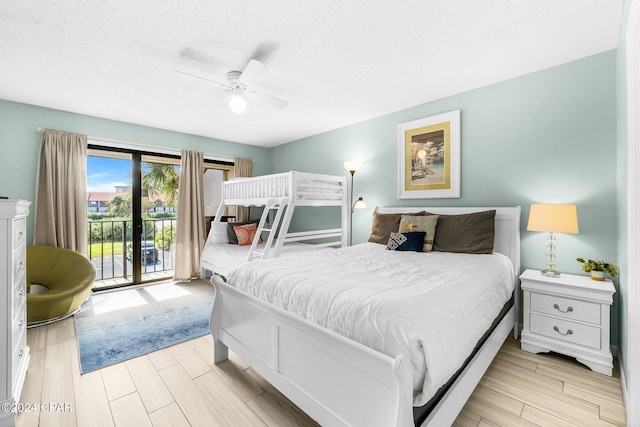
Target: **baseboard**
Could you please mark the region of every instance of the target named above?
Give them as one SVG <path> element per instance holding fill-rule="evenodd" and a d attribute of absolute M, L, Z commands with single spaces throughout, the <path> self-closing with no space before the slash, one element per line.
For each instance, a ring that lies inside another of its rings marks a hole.
<path fill-rule="evenodd" d="M 621 386 L 621 391 L 627 417 L 627 420 L 629 417 L 627 387 L 626 382 L 626 378 L 623 364 L 622 359 L 620 355 L 619 347 L 612 345 L 611 348 L 612 353 L 617 360 L 618 364 Z"/>

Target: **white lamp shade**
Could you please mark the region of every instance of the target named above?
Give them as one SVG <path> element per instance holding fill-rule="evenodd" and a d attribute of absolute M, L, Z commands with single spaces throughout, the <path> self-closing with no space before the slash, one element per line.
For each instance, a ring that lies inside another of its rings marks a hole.
<path fill-rule="evenodd" d="M 353 206 L 354 209 L 362 209 L 366 208 L 366 204 L 361 196 L 356 201 Z"/>
<path fill-rule="evenodd" d="M 354 172 L 358 170 L 360 166 L 360 163 L 355 161 L 345 161 L 344 164 L 345 169 L 348 171 L 354 171 Z"/>
<path fill-rule="evenodd" d="M 529 231 L 551 232 L 558 233 L 578 233 L 578 223 L 576 205 L 568 204 L 532 204 L 531 207 L 527 229 Z"/>

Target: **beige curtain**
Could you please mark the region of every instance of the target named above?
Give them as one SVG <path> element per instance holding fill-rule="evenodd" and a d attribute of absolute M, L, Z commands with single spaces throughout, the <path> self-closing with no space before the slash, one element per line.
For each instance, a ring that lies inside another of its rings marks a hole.
<path fill-rule="evenodd" d="M 240 158 L 234 158 L 234 177 L 252 177 L 252 160 Z M 235 221 L 239 222 L 248 221 L 250 220 L 250 208 L 246 207 L 236 206 L 236 217 Z"/>
<path fill-rule="evenodd" d="M 203 182 L 204 168 L 203 153 L 183 150 L 181 157 L 181 166 L 178 193 L 178 208 L 176 232 L 176 255 L 174 273 L 174 279 L 185 281 L 199 276 L 201 251 L 206 237 L 204 216 L 204 186 Z"/>
<path fill-rule="evenodd" d="M 43 134 L 40 153 L 37 183 L 37 190 L 35 210 L 34 245 L 56 246 L 66 248 L 87 255 L 87 209 L 86 170 L 87 136 L 61 131 L 46 129 Z"/>

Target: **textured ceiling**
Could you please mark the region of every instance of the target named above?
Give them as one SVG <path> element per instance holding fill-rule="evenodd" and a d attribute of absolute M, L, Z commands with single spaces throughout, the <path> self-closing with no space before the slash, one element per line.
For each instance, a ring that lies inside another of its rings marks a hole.
<path fill-rule="evenodd" d="M 273 146 L 334 129 L 464 91 L 616 48 L 624 0 L 405 0 L 329 0 L 315 1 L 293 0 L 197 0 L 188 2 L 160 0 L 66 1 L 0 0 L 0 98 L 4 99 L 181 132 L 260 146 Z M 251 88 L 289 100 L 289 107 L 282 111 L 250 99 L 247 111 L 241 115 L 230 112 L 225 101 L 225 92 L 213 85 L 174 72 L 181 71 L 224 82 L 228 70 L 242 70 L 252 57 L 264 62 L 265 71 Z"/>

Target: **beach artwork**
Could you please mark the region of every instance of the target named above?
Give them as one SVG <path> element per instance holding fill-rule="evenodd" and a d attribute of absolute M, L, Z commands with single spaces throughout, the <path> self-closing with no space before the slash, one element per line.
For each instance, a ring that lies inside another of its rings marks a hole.
<path fill-rule="evenodd" d="M 417 186 L 431 186 L 435 184 L 445 184 L 447 180 L 445 178 L 445 148 L 444 139 L 445 135 L 444 130 L 439 130 L 411 136 L 411 140 L 410 144 L 411 150 L 411 167 L 410 184 L 412 187 Z"/>
<path fill-rule="evenodd" d="M 459 110 L 398 125 L 399 169 L 399 179 L 398 198 L 444 198 L 459 197 L 459 174 L 460 152 Z"/>

